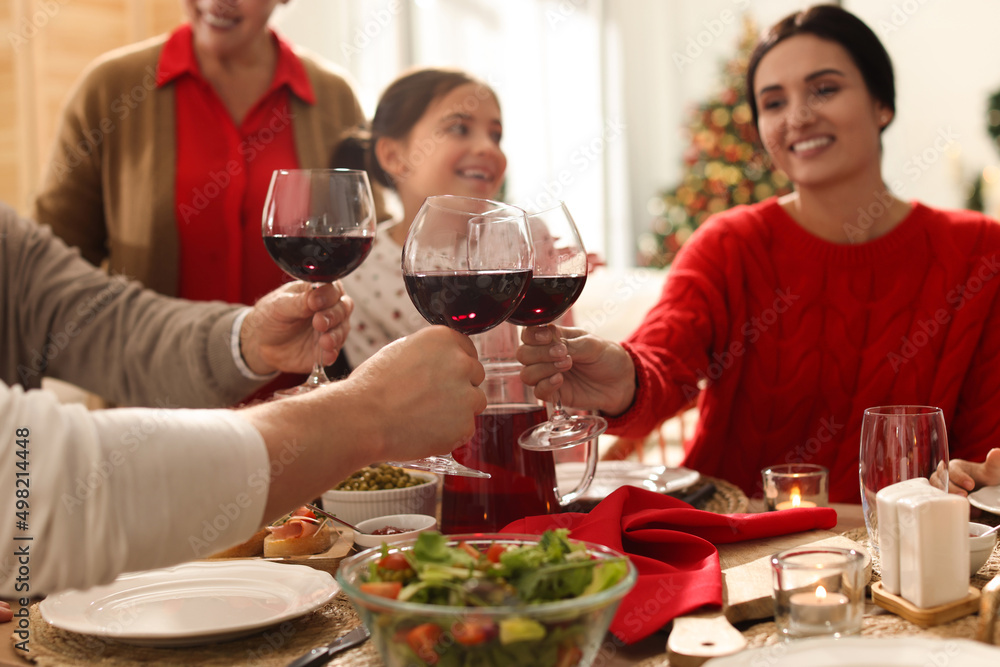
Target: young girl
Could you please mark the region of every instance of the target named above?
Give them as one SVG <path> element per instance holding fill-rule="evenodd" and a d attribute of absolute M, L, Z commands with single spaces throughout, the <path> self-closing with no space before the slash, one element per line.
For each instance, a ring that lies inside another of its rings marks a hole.
<path fill-rule="evenodd" d="M 792 195 L 722 212 L 701 226 L 679 253 L 660 299 L 634 334 L 622 344 L 605 341 L 576 329 L 564 329 L 558 341 L 547 327 L 526 329 L 517 358 L 526 365 L 521 377 L 544 399 L 558 389 L 566 405 L 603 410 L 613 433 L 639 437 L 697 396 L 701 415 L 684 465 L 738 484 L 749 494 L 760 495 L 760 469 L 772 464 L 810 462 L 830 469 L 829 499 L 834 502 L 859 502 L 859 441 L 863 410 L 872 406 L 924 404 L 944 409 L 953 461 L 950 490 L 964 494 L 979 484 L 1000 483 L 1000 451 L 993 450 L 1000 427 L 996 398 L 1000 385 L 1000 280 L 995 279 L 1000 253 L 1000 224 L 976 212 L 935 210 L 918 202 L 901 200 L 888 190 L 881 173 L 881 134 L 896 114 L 892 62 L 874 33 L 858 17 L 829 4 L 793 14 L 772 27 L 751 56 L 747 78 L 750 104 L 764 148 L 796 186 Z"/>
<path fill-rule="evenodd" d="M 502 132 L 501 114 L 496 94 L 485 84 L 460 71 L 447 69 L 419 69 L 400 76 L 384 91 L 371 124 L 370 137 L 358 136 L 344 141 L 335 158 L 335 167 L 366 168 L 374 181 L 395 191 L 402 205 L 402 217 L 380 223 L 372 252 L 359 268 L 342 281 L 355 303 L 351 333 L 344 348 L 350 365 L 355 367 L 388 343 L 428 325 L 411 303 L 404 286 L 400 264 L 402 246 L 418 209 L 429 195 L 457 195 L 490 199 L 497 197 L 506 170 L 506 157 L 500 147 Z"/>

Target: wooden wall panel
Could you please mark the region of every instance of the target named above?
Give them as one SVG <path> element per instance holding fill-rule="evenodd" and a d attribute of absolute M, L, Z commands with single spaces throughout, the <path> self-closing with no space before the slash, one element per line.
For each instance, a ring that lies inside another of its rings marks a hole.
<path fill-rule="evenodd" d="M 126 6 L 128 0 L 91 0 L 82 4 L 75 2 L 64 6 L 39 36 L 36 58 L 38 88 L 35 103 L 38 117 L 37 138 L 41 159 L 39 163 L 40 169 L 48 157 L 60 111 L 73 84 L 87 64 L 102 53 L 128 41 Z"/>
<path fill-rule="evenodd" d="M 17 92 L 14 49 L 9 39 L 3 39 L 0 43 L 0 99 L 0 201 L 18 206 L 20 197 L 19 190 L 21 185 L 19 169 L 18 119 Z M 9 35 L 14 33 L 14 2 L 0 3 L 0 35 Z"/>
<path fill-rule="evenodd" d="M 0 90 L 5 92 L 0 109 L 0 199 L 26 213 L 51 146 L 60 110 L 73 84 L 87 64 L 104 52 L 165 32 L 178 24 L 182 17 L 180 0 L 11 0 L 0 3 L 0 35 L 9 36 L 0 43 Z"/>

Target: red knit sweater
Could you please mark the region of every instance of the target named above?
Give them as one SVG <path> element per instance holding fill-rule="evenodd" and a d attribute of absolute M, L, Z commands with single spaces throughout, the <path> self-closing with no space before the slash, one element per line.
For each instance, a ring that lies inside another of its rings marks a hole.
<path fill-rule="evenodd" d="M 625 345 L 636 362 L 638 389 L 631 410 L 610 422 L 613 433 L 640 437 L 697 397 L 701 414 L 684 465 L 733 482 L 753 497 L 761 495 L 761 469 L 769 465 L 793 462 L 822 464 L 831 470 L 830 501 L 859 503 L 858 453 L 863 409 L 881 405 L 921 404 L 942 407 L 948 427 L 951 456 L 980 461 L 991 446 L 1000 446 L 1000 310 L 995 308 L 1000 282 L 1000 224 L 976 212 L 934 210 L 918 203 L 891 233 L 865 244 L 833 244 L 805 232 L 773 199 L 753 206 L 741 206 L 709 219 L 688 241 L 674 263 L 660 299 Z"/>

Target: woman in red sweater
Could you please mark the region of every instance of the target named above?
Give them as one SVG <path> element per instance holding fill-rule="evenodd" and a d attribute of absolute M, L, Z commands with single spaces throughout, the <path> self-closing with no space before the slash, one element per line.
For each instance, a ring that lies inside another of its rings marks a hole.
<path fill-rule="evenodd" d="M 782 19 L 762 38 L 750 60 L 747 77 L 750 104 L 764 148 L 795 185 L 793 194 L 750 206 L 739 206 L 709 219 L 688 241 L 674 263 L 660 299 L 634 334 L 622 344 L 601 340 L 579 329 L 562 329 L 566 344 L 555 342 L 549 328 L 526 329 L 519 353 L 523 379 L 544 399 L 559 389 L 565 404 L 603 410 L 615 434 L 640 437 L 697 397 L 701 416 L 684 465 L 735 482 L 750 495 L 761 495 L 760 469 L 772 464 L 804 462 L 825 465 L 830 471 L 830 501 L 859 502 L 858 455 L 863 409 L 877 405 L 928 404 L 944 409 L 953 458 L 983 462 L 1000 433 L 1000 307 L 1000 224 L 976 212 L 937 210 L 896 197 L 901 184 L 885 184 L 881 171 L 881 134 L 895 116 L 894 81 L 890 58 L 873 32 L 861 20 L 836 6 L 817 6 Z M 965 493 L 977 483 L 1000 483 L 1000 450 L 994 450 L 985 465 L 958 461 L 952 466 L 952 490 Z"/>

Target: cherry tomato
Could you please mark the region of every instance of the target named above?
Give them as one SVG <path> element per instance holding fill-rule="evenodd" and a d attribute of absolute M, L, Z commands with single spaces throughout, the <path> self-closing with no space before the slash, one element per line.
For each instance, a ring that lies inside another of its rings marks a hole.
<path fill-rule="evenodd" d="M 500 555 L 506 551 L 506 547 L 497 543 L 492 543 L 488 549 L 486 555 L 488 560 L 493 563 L 498 563 L 500 560 Z"/>
<path fill-rule="evenodd" d="M 582 657 L 582 651 L 576 646 L 572 645 L 562 644 L 558 648 L 556 667 L 575 667 L 579 662 Z"/>
<path fill-rule="evenodd" d="M 469 646 L 480 644 L 490 639 L 497 634 L 497 629 L 494 623 L 487 619 L 467 618 L 453 624 L 451 630 L 455 641 L 462 645 Z"/>
<path fill-rule="evenodd" d="M 411 569 L 410 563 L 402 553 L 395 552 L 397 553 L 391 553 L 381 558 L 377 564 L 378 568 L 386 570 L 401 571 Z"/>
<path fill-rule="evenodd" d="M 407 633 L 406 640 L 409 646 L 419 658 L 429 665 L 434 665 L 439 661 L 439 656 L 435 650 L 435 647 L 439 642 L 442 632 L 441 628 L 435 624 L 431 623 L 425 623 L 415 627 Z"/>
<path fill-rule="evenodd" d="M 402 588 L 402 582 L 367 582 L 359 585 L 360 590 L 371 595 L 392 599 L 396 599 Z"/>

